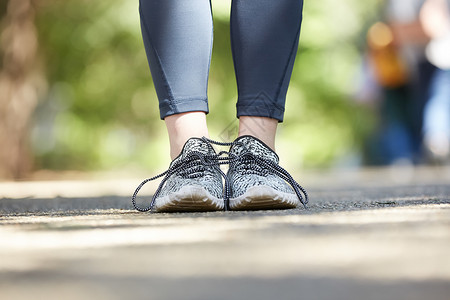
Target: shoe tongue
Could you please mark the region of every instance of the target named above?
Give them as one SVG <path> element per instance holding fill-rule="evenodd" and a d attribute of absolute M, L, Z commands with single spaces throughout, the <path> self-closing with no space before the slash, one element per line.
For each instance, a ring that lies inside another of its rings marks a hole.
<path fill-rule="evenodd" d="M 215 154 L 215 152 L 211 145 L 207 142 L 199 138 L 191 138 L 184 144 L 181 156 L 184 157 L 189 153 L 193 152 L 197 152 L 202 153 L 206 155 L 211 155 Z"/>
<path fill-rule="evenodd" d="M 178 161 L 186 157 L 189 153 L 196 152 L 202 153 L 206 155 L 214 155 L 215 151 L 213 147 L 207 142 L 199 138 L 190 138 L 184 145 L 181 154 L 174 159 L 171 163 L 171 165 L 175 164 Z"/>
<path fill-rule="evenodd" d="M 252 136 L 241 136 L 234 141 L 231 147 L 230 152 L 235 155 L 240 155 L 244 152 L 248 151 L 257 156 L 260 157 L 271 160 L 278 164 L 279 160 L 278 155 L 264 143 L 258 139 Z"/>

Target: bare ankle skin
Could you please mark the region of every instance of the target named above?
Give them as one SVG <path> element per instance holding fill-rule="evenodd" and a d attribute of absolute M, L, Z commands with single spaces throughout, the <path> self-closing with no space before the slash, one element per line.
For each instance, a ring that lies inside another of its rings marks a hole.
<path fill-rule="evenodd" d="M 189 112 L 177 114 L 169 116 L 164 119 L 168 133 L 169 137 L 170 147 L 170 155 L 172 160 L 178 156 L 182 149 L 184 145 L 189 138 L 196 137 L 200 138 L 204 136 L 209 138 L 209 135 L 206 120 L 206 112 L 194 111 L 196 112 Z"/>
<path fill-rule="evenodd" d="M 276 131 L 279 120 L 265 117 L 245 116 L 241 116 L 239 119 L 239 130 L 238 137 L 245 135 L 250 135 L 256 137 L 262 141 L 274 151 L 275 151 L 275 143 Z"/>

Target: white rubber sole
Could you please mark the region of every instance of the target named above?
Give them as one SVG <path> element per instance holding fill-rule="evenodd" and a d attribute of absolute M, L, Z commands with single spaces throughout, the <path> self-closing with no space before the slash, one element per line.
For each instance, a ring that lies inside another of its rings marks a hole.
<path fill-rule="evenodd" d="M 230 199 L 229 205 L 231 210 L 260 210 L 283 209 L 289 209 L 297 207 L 300 202 L 295 194 L 285 193 L 276 190 L 268 186 L 253 186 L 246 191 L 242 196 L 236 198 Z"/>
<path fill-rule="evenodd" d="M 213 211 L 224 210 L 224 201 L 211 195 L 210 193 L 200 186 L 183 186 L 179 191 L 157 199 L 153 208 L 157 212 L 192 212 Z"/>

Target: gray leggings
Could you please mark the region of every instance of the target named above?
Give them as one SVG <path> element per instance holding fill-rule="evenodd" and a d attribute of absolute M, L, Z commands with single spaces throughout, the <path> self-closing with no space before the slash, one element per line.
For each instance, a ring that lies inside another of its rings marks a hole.
<path fill-rule="evenodd" d="M 231 10 L 231 41 L 235 72 L 238 87 L 237 116 L 260 116 L 283 120 L 286 95 L 297 50 L 302 18 L 303 0 L 233 0 Z M 161 119 L 174 114 L 192 111 L 203 111 L 208 113 L 207 87 L 213 38 L 213 30 L 210 0 L 140 0 L 141 29 L 150 69 L 158 97 Z"/>

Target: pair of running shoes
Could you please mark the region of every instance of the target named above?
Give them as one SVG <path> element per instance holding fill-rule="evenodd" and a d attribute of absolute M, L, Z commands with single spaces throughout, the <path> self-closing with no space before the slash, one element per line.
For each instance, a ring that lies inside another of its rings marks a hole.
<path fill-rule="evenodd" d="M 154 177 L 144 180 L 138 187 L 132 197 L 132 202 L 135 208 L 140 211 L 169 212 L 213 211 L 224 210 L 242 210 L 285 209 L 294 208 L 301 204 L 306 208 L 308 197 L 306 190 L 296 182 L 288 172 L 279 165 L 279 158 L 276 153 L 260 140 L 248 135 L 239 137 L 231 143 L 223 143 L 214 141 L 207 138 L 191 138 L 185 144 L 179 156 L 172 161 L 168 170 Z M 144 207 L 138 206 L 136 198 L 141 188 L 148 182 L 162 177 L 163 178 L 152 198 L 150 205 Z M 213 144 L 221 146 L 230 146 L 229 151 L 215 152 Z M 221 170 L 220 165 L 229 165 L 226 174 Z"/>

